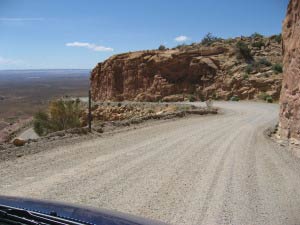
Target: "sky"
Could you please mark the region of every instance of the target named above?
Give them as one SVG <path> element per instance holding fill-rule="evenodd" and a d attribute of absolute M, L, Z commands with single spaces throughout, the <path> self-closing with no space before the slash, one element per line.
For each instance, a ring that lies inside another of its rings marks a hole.
<path fill-rule="evenodd" d="M 0 70 L 7 69 L 70 69 L 74 68 L 91 69 L 98 63 L 115 54 L 131 51 L 150 49 L 155 49 L 162 44 L 168 47 L 173 47 L 184 43 L 200 42 L 204 35 L 210 32 L 216 36 L 225 38 L 250 35 L 255 32 L 267 35 L 277 34 L 281 32 L 282 22 L 285 16 L 288 0 L 104 0 L 0 0 Z"/>

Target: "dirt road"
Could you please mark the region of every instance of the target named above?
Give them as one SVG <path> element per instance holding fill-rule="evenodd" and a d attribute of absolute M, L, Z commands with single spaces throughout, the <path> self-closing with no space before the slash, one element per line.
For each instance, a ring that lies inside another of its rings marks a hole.
<path fill-rule="evenodd" d="M 0 163 L 0 193 L 6 195 L 15 195 L 63 201 L 116 210 L 163 221 L 173 224 L 300 224 L 300 160 L 293 157 L 263 135 L 263 131 L 277 120 L 278 106 L 274 104 L 240 102 L 236 103 L 218 103 L 217 105 L 223 108 L 223 114 L 215 116 L 198 116 L 155 124 L 151 126 L 116 134 L 110 137 L 100 138 L 23 157 L 16 160 Z"/>

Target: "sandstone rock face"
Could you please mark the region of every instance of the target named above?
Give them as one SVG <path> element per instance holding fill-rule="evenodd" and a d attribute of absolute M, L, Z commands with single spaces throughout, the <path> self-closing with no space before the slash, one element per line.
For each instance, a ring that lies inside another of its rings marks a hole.
<path fill-rule="evenodd" d="M 92 96 L 95 101 L 111 100 L 114 101 L 131 100 L 140 101 L 157 101 L 166 99 L 170 101 L 172 99 L 184 99 L 186 95 L 192 95 L 198 99 L 203 99 L 210 97 L 221 99 L 229 99 L 233 96 L 237 96 L 241 99 L 252 99 L 257 97 L 263 92 L 268 94 L 278 100 L 281 87 L 281 74 L 276 74 L 272 69 L 272 64 L 278 63 L 281 63 L 281 44 L 273 38 L 252 38 L 242 37 L 229 40 L 222 40 L 214 43 L 210 46 L 204 46 L 200 44 L 194 44 L 187 46 L 183 46 L 168 50 L 156 50 L 135 52 L 116 55 L 99 64 L 93 69 L 91 77 L 91 84 Z M 248 45 L 255 60 L 249 71 L 246 70 L 249 66 L 244 60 L 237 57 L 236 43 L 241 40 Z M 255 42 L 263 42 L 265 46 L 259 47 L 253 47 Z M 264 60 L 271 64 L 258 63 Z"/>
<path fill-rule="evenodd" d="M 288 138 L 300 140 L 300 0 L 291 0 L 289 4 L 286 18 L 283 25 L 283 44 L 284 56 L 283 61 L 284 67 L 284 71 L 282 88 L 280 100 L 281 107 L 280 110 L 280 116 L 279 133 L 282 138 Z"/>

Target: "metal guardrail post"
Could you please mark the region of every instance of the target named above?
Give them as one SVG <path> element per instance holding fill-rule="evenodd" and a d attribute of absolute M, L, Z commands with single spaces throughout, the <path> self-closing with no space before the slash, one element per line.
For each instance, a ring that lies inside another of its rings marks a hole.
<path fill-rule="evenodd" d="M 88 127 L 90 133 L 91 131 L 91 123 L 92 119 L 91 110 L 91 90 L 89 90 L 88 99 Z"/>

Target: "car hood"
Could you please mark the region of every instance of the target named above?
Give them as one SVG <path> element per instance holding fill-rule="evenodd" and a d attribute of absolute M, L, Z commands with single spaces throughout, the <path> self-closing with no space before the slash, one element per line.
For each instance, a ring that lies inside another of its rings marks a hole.
<path fill-rule="evenodd" d="M 119 212 L 102 209 L 95 209 L 97 208 L 79 206 L 74 204 L 70 204 L 52 201 L 40 200 L 7 196 L 0 196 L 0 204 L 13 207 L 41 213 L 48 214 L 55 212 L 58 217 L 75 220 L 75 221 L 88 223 L 92 224 L 103 225 L 101 224 L 110 225 L 127 225 L 131 224 L 142 225 L 166 225 L 166 223 L 158 222 L 160 221 L 151 220 Z"/>

